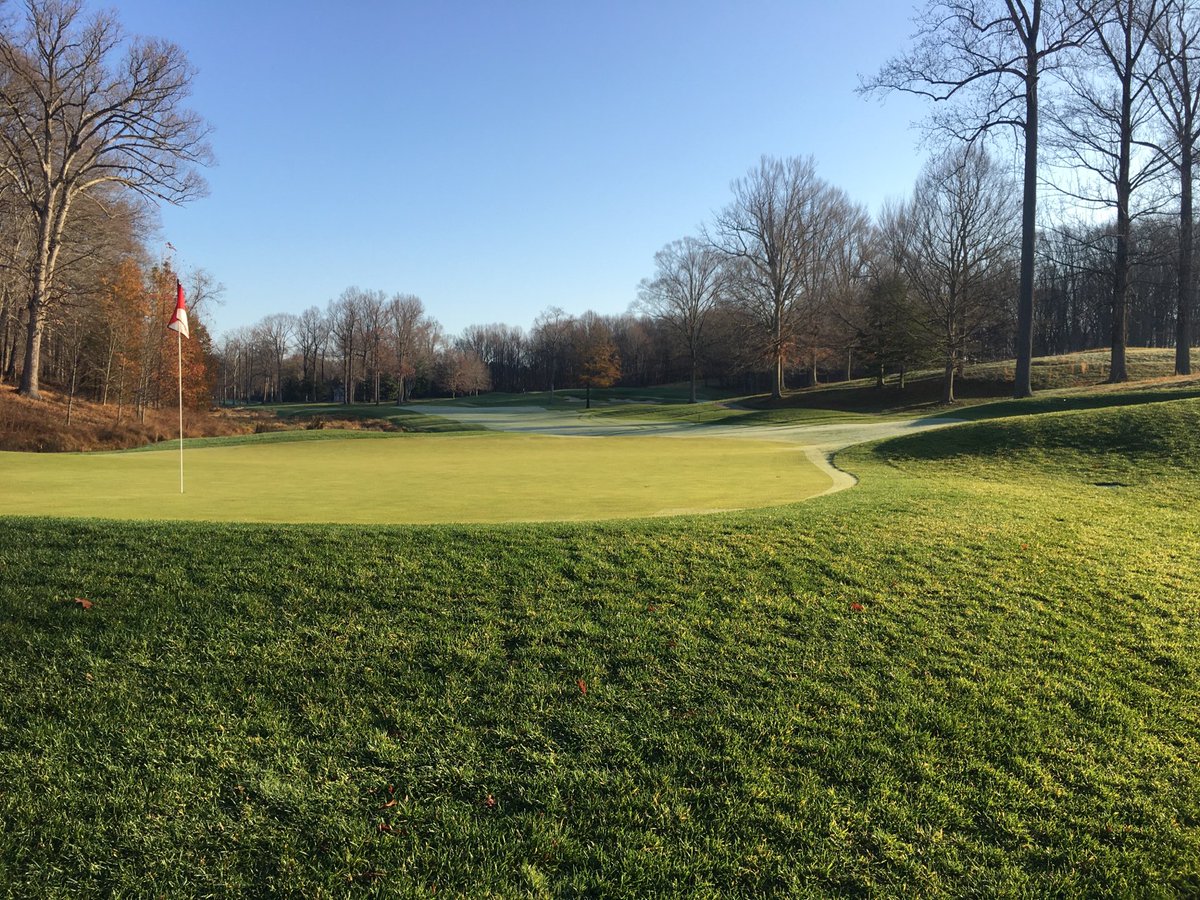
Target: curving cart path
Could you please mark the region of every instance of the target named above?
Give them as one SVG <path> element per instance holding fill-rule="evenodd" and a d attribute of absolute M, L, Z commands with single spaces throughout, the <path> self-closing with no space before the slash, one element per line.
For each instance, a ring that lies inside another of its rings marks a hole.
<path fill-rule="evenodd" d="M 904 419 L 863 417 L 868 421 L 782 425 L 716 425 L 688 423 L 641 421 L 635 423 L 605 422 L 572 409 L 554 410 L 536 406 L 474 407 L 420 404 L 422 412 L 497 431 L 547 435 L 590 437 L 630 435 L 672 437 L 715 437 L 792 442 L 798 444 L 809 460 L 832 479 L 832 485 L 821 496 L 852 487 L 858 479 L 834 465 L 833 457 L 838 451 L 856 444 L 958 424 L 963 420 L 933 417 Z"/>

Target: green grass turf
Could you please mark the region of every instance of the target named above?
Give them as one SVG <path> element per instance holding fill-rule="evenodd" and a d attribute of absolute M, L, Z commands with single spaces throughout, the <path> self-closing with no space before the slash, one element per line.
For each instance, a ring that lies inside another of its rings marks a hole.
<path fill-rule="evenodd" d="M 0 882 L 15 896 L 678 896 L 1195 896 L 1200 890 L 1200 457 L 1200 400 L 961 425 L 949 446 L 930 433 L 846 451 L 839 461 L 863 478 L 858 488 L 802 504 L 744 514 L 585 525 L 370 528 L 0 520 Z M 1098 487 L 1118 472 L 1126 487 Z"/>
<path fill-rule="evenodd" d="M 7 479 L 0 493 L 0 514 L 264 522 L 419 523 L 578 520 L 635 517 L 767 506 L 820 494 L 832 483 L 794 444 L 714 438 L 562 437 L 483 433 L 452 435 L 374 435 L 375 439 L 333 440 L 334 432 L 308 431 L 196 441 L 185 453 L 185 494 L 178 494 L 179 457 L 172 445 L 159 445 L 161 452 L 90 454 L 0 454 L 0 468 Z"/>

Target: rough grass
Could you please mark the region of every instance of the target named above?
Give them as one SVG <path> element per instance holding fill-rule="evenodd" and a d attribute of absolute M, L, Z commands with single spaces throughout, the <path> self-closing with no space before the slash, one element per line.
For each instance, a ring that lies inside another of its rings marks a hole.
<path fill-rule="evenodd" d="M 942 435 L 920 435 L 843 453 L 838 460 L 862 478 L 859 488 L 801 505 L 747 514 L 606 524 L 397 529 L 128 524 L 0 519 L 0 881 L 13 895 L 548 896 L 1193 896 L 1200 892 L 1200 549 L 1195 522 L 1197 403 L 1179 402 L 974 424 Z M 1124 489 L 1097 488 L 1083 473 L 1131 459 L 1149 475 Z"/>
<path fill-rule="evenodd" d="M 0 451 L 58 452 L 108 450 L 148 445 L 178 436 L 178 411 L 172 408 L 147 410 L 144 421 L 138 421 L 129 406 L 119 410 L 116 404 L 103 405 L 76 398 L 71 407 L 71 424 L 67 425 L 68 397 L 51 390 L 43 390 L 41 399 L 34 400 L 19 396 L 12 387 L 0 386 Z M 254 429 L 254 419 L 243 414 L 188 409 L 185 413 L 185 432 L 190 436 L 211 436 L 247 433 Z"/>
<path fill-rule="evenodd" d="M 474 426 L 427 414 L 412 406 L 361 404 L 330 404 L 320 403 L 265 406 L 260 410 L 272 414 L 289 423 L 301 423 L 303 427 L 316 429 L 327 428 L 341 429 L 352 428 L 378 428 L 385 431 L 423 433 L 445 433 L 480 430 L 478 426 Z"/>

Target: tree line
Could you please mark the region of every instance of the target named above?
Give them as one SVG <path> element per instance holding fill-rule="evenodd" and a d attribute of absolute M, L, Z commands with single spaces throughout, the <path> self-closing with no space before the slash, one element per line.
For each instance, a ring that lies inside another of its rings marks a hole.
<path fill-rule="evenodd" d="M 177 275 L 170 260 L 153 261 L 146 245 L 157 201 L 182 203 L 202 195 L 206 185 L 198 169 L 212 160 L 204 121 L 185 105 L 194 72 L 181 48 L 165 40 L 126 37 L 112 12 L 88 13 L 79 0 L 28 0 L 0 23 L 0 379 L 18 384 L 21 393 L 36 398 L 47 380 L 69 393 L 68 413 L 77 393 L 117 406 L 117 415 L 143 415 L 146 409 L 173 397 L 177 355 L 163 352 L 169 340 L 164 326 L 174 305 Z M 190 404 L 203 405 L 211 400 L 213 359 L 200 310 L 217 289 L 202 272 L 187 279 L 193 332 L 183 361 Z"/>
<path fill-rule="evenodd" d="M 929 0 L 917 15 L 914 43 L 859 86 L 867 96 L 903 90 L 937 100 L 927 125 L 934 149 L 910 195 L 891 201 L 873 215 L 819 175 L 811 157 L 763 158 L 732 184 L 730 195 L 707 222 L 657 251 L 627 313 L 610 316 L 551 307 L 526 327 L 492 322 L 449 336 L 415 295 L 350 288 L 321 308 L 274 314 L 211 343 L 201 323 L 188 349 L 198 384 L 225 402 L 308 400 L 400 403 L 420 395 L 691 382 L 693 399 L 701 382 L 781 395 L 787 387 L 868 374 L 900 383 L 917 366 L 942 370 L 944 399 L 954 400 L 956 376 L 973 361 L 1017 357 L 1014 394 L 1029 394 L 1032 356 L 1109 345 L 1111 381 L 1126 379 L 1125 348 L 1131 344 L 1176 347 L 1176 372 L 1188 375 L 1196 329 L 1192 181 L 1200 115 L 1200 0 Z M 186 201 L 205 191 L 197 169 L 210 160 L 205 123 L 185 106 L 192 70 L 180 48 L 163 40 L 125 40 L 112 14 L 87 15 L 77 0 L 30 0 L 0 32 L 0 375 L 35 397 L 42 379 L 136 411 L 159 402 L 173 369 L 151 327 L 175 275 L 170 261 L 152 261 L 144 246 L 153 200 Z M 218 291 L 202 273 L 187 286 L 193 309 Z"/>

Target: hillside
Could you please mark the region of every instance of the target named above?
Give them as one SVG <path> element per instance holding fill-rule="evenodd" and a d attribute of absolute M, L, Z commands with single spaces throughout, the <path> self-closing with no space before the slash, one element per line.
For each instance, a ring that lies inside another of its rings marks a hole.
<path fill-rule="evenodd" d="M 77 398 L 70 405 L 66 396 L 50 389 L 43 389 L 40 398 L 35 400 L 20 396 L 12 386 L 0 385 L 0 450 L 50 452 L 110 450 L 142 446 L 178 437 L 178 412 L 175 408 L 147 409 L 144 421 L 139 421 L 129 406 L 120 409 L 114 404 L 102 405 Z M 222 412 L 185 410 L 185 434 L 189 437 L 230 435 L 254 431 L 254 421 L 245 415 Z M 68 425 L 68 405 L 71 419 Z"/>

